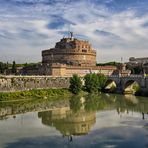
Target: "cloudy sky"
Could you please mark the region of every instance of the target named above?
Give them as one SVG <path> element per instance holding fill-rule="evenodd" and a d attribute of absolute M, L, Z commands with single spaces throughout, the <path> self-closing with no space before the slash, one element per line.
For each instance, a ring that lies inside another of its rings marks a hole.
<path fill-rule="evenodd" d="M 14 60 L 18 63 L 29 62 L 36 62 L 41 61 L 41 51 L 49 48 L 53 47 L 55 43 L 61 38 L 68 35 L 69 30 L 73 31 L 76 38 L 88 40 L 92 43 L 92 45 L 97 51 L 97 61 L 100 62 L 116 61 L 120 61 L 122 56 L 124 61 L 127 61 L 129 57 L 133 56 L 138 57 L 144 57 L 148 56 L 148 0 L 0 0 L 0 61 L 10 61 Z"/>

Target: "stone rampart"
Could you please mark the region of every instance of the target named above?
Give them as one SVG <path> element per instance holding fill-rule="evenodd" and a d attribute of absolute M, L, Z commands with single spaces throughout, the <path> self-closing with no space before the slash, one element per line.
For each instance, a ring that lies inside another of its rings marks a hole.
<path fill-rule="evenodd" d="M 0 92 L 17 91 L 21 91 L 35 89 L 54 88 L 68 88 L 69 86 L 69 77 L 59 77 L 43 76 L 0 76 Z"/>

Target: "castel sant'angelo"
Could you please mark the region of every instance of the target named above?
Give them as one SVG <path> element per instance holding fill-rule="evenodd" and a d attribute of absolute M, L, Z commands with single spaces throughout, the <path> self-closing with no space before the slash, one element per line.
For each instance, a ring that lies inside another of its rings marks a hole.
<path fill-rule="evenodd" d="M 42 51 L 42 55 L 43 61 L 42 59 L 43 64 L 48 64 L 57 63 L 69 65 L 76 66 L 95 66 L 96 64 L 96 51 L 93 49 L 92 48 L 89 42 L 87 41 L 80 40 L 73 38 L 72 33 L 70 38 L 64 38 L 59 41 L 61 42 L 57 42 L 55 46 L 55 48 L 50 48 L 52 49 Z"/>
<path fill-rule="evenodd" d="M 96 66 L 96 51 L 92 48 L 91 44 L 87 41 L 77 39 L 73 37 L 73 33 L 71 31 L 70 33 L 70 37 L 64 38 L 63 38 L 58 42 L 56 43 L 55 47 L 50 49 L 44 50 L 42 52 L 42 68 L 41 73 L 45 75 L 60 76 L 72 76 L 73 74 L 77 74 L 81 76 L 84 76 L 85 74 L 93 72 L 94 73 L 102 73 L 106 75 L 109 75 L 113 73 L 116 69 L 116 67 L 112 66 Z"/>

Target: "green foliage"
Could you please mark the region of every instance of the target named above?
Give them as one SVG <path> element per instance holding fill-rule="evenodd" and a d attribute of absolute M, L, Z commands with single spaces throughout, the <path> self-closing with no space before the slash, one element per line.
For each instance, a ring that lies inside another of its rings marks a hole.
<path fill-rule="evenodd" d="M 6 72 L 4 71 L 8 69 L 8 64 L 1 62 L 0 63 L 0 74 L 4 74 Z"/>
<path fill-rule="evenodd" d="M 17 70 L 17 67 L 30 68 L 34 68 L 38 67 L 38 65 L 42 64 L 40 62 L 36 63 L 27 63 L 19 64 L 15 63 L 15 61 L 12 62 L 14 63 L 7 63 L 9 62 L 6 63 L 0 62 L 0 74 L 4 74 L 7 73 L 8 68 L 9 69 L 11 69 L 12 74 L 16 74 Z"/>
<path fill-rule="evenodd" d="M 98 75 L 98 90 L 103 90 L 105 86 L 107 81 L 107 77 L 106 76 L 102 74 L 98 74 L 97 77 Z"/>
<path fill-rule="evenodd" d="M 35 68 L 40 64 L 38 63 L 26 63 L 21 65 L 25 68 Z"/>
<path fill-rule="evenodd" d="M 5 93 L 3 92 L 0 93 L 0 101 L 4 101 L 17 100 L 22 100 L 28 98 L 26 99 L 38 98 L 42 98 L 47 97 L 45 98 L 51 97 L 68 96 L 72 94 L 67 90 L 69 89 L 32 89 L 34 90 L 27 91 L 11 92 L 7 93 L 6 91 Z"/>
<path fill-rule="evenodd" d="M 141 91 L 141 89 L 139 85 L 140 84 L 134 84 L 132 88 L 135 95 L 140 95 Z"/>
<path fill-rule="evenodd" d="M 17 62 L 16 66 L 19 67 L 35 67 L 39 65 L 40 64 L 42 63 L 40 62 L 36 63 L 26 63 L 18 64 Z"/>
<path fill-rule="evenodd" d="M 96 74 L 94 73 L 90 74 L 87 74 L 84 78 L 85 84 L 85 88 L 87 92 L 92 93 L 99 91 L 98 90 L 98 78 Z"/>
<path fill-rule="evenodd" d="M 75 74 L 74 73 L 73 77 L 70 78 L 70 83 L 69 90 L 74 94 L 79 94 L 81 90 L 82 86 L 82 82 L 79 76 Z"/>
<path fill-rule="evenodd" d="M 117 66 L 118 64 L 122 64 L 121 63 L 113 61 L 114 62 L 102 63 L 97 63 L 96 66 Z"/>
<path fill-rule="evenodd" d="M 139 91 L 140 90 L 140 86 L 138 84 L 134 84 L 136 85 L 133 85 L 133 89 L 136 91 Z"/>
<path fill-rule="evenodd" d="M 107 77 L 102 74 L 98 74 L 98 75 L 94 73 L 90 74 L 88 74 L 84 77 L 85 83 L 85 88 L 87 92 L 92 93 L 98 92 L 99 89 L 99 91 L 103 89 L 104 89 L 107 79 Z"/>

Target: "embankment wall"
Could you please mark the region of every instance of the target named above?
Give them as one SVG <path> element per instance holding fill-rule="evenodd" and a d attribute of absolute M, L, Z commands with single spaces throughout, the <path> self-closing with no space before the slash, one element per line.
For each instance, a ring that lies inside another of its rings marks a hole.
<path fill-rule="evenodd" d="M 69 77 L 59 77 L 43 76 L 0 76 L 0 92 L 18 91 L 21 91 L 35 89 L 58 88 L 68 88 L 69 86 Z"/>

